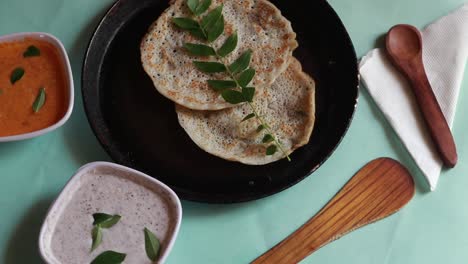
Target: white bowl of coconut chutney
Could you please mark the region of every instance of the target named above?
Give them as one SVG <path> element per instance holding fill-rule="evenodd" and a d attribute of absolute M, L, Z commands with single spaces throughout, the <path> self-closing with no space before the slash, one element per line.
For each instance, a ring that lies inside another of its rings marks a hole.
<path fill-rule="evenodd" d="M 81 167 L 75 175 L 71 178 L 50 208 L 42 227 L 39 239 L 39 246 L 41 255 L 45 262 L 51 264 L 76 264 L 90 263 L 106 251 L 120 252 L 125 257 L 124 263 L 164 263 L 172 248 L 178 233 L 182 216 L 182 210 L 180 201 L 175 193 L 169 187 L 155 179 L 138 171 L 112 163 L 104 162 L 94 162 Z M 100 228 L 100 243 L 92 250 L 93 241 L 98 239 L 92 235 L 92 231 L 95 226 L 97 214 L 119 215 L 118 221 L 108 228 Z M 147 252 L 144 228 L 152 231 L 159 241 L 160 247 L 157 259 L 152 261 Z"/>

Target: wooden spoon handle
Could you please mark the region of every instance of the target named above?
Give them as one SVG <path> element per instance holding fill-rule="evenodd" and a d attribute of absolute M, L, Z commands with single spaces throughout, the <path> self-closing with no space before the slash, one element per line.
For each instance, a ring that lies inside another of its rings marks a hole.
<path fill-rule="evenodd" d="M 458 160 L 455 142 L 447 122 L 437 101 L 427 77 L 421 60 L 419 67 L 412 67 L 413 69 L 412 73 L 408 76 L 411 82 L 414 94 L 429 131 L 431 137 L 437 149 L 444 164 L 451 168 L 455 166 Z"/>
<path fill-rule="evenodd" d="M 454 140 L 446 120 L 437 101 L 427 77 L 424 67 L 423 60 L 423 42 L 421 34 L 419 30 L 413 26 L 409 25 L 396 25 L 389 30 L 386 39 L 386 50 L 392 62 L 408 79 L 411 83 L 411 87 L 433 142 L 436 147 L 440 157 L 446 166 L 453 167 L 456 165 L 458 159 Z"/>
<path fill-rule="evenodd" d="M 283 263 L 297 263 L 307 256 L 326 244 L 362 226 L 385 217 L 395 212 L 405 205 L 414 196 L 414 183 L 411 176 L 406 169 L 393 159 L 382 158 L 373 161 L 368 164 L 355 175 L 331 201 L 314 217 L 283 241 L 252 262 L 256 264 Z"/>

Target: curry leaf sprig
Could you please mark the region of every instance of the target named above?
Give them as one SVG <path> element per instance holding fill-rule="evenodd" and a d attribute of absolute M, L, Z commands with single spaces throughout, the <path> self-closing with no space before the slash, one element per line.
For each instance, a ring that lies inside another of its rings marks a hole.
<path fill-rule="evenodd" d="M 243 122 L 255 117 L 258 123 L 257 132 L 266 131 L 263 137 L 262 142 L 266 144 L 270 144 L 266 149 L 266 155 L 274 155 L 279 148 L 290 162 L 290 158 L 269 126 L 254 105 L 253 100 L 255 93 L 255 87 L 249 86 L 254 77 L 256 72 L 253 68 L 249 67 L 252 56 L 252 51 L 248 50 L 244 52 L 232 63 L 228 65 L 225 58 L 237 48 L 238 38 L 236 31 L 230 35 L 219 49 L 215 49 L 212 44 L 216 40 L 224 33 L 224 17 L 222 13 L 223 5 L 218 6 L 202 16 L 210 7 L 212 0 L 187 0 L 187 5 L 194 17 L 176 17 L 171 20 L 178 28 L 188 31 L 191 35 L 205 42 L 205 44 L 197 43 L 184 43 L 184 48 L 190 54 L 195 56 L 212 57 L 216 58 L 216 61 L 193 61 L 194 66 L 199 70 L 205 73 L 227 73 L 228 78 L 223 80 L 208 80 L 208 85 L 214 90 L 221 93 L 222 98 L 228 103 L 233 104 L 247 103 L 250 107 L 252 112 L 245 116 L 241 122 Z"/>

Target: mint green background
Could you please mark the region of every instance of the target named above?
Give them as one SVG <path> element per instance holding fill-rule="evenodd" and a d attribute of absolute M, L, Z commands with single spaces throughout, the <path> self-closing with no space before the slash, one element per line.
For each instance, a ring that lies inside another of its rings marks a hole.
<path fill-rule="evenodd" d="M 353 122 L 347 135 L 332 157 L 315 173 L 299 184 L 277 195 L 254 202 L 231 205 L 211 205 L 183 202 L 184 216 L 179 236 L 168 263 L 247 263 L 277 243 L 314 215 L 349 179 L 366 162 L 380 156 L 394 157 L 410 168 L 417 183 L 417 193 L 413 200 L 400 212 L 386 219 L 356 231 L 328 245 L 306 259 L 303 263 L 325 263 L 394 264 L 417 263 L 434 264 L 467 263 L 468 255 L 468 138 L 465 133 L 468 128 L 468 78 L 466 73 L 453 130 L 459 153 L 459 164 L 455 169 L 443 172 L 437 192 L 427 193 L 428 188 L 409 156 L 364 89 L 360 91 L 360 102 Z M 23 31 L 43 31 L 52 33 L 62 40 L 70 56 L 75 78 L 76 104 L 71 120 L 63 128 L 39 138 L 20 142 L 0 144 L 0 263 L 13 264 L 40 263 L 36 243 L 40 226 L 49 204 L 76 169 L 87 162 L 109 159 L 99 146 L 88 125 L 83 110 L 80 93 L 80 80 L 81 64 L 86 45 L 96 24 L 114 0 L 0 0 L 0 35 Z M 422 26 L 462 4 L 461 0 L 331 0 L 331 4 L 342 18 L 350 33 L 359 56 L 374 47 L 378 37 L 396 23 L 409 23 Z"/>

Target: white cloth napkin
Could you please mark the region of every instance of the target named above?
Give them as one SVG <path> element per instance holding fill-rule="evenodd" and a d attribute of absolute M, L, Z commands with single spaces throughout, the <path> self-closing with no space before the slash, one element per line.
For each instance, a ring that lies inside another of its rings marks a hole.
<path fill-rule="evenodd" d="M 431 191 L 435 190 L 442 167 L 442 163 L 428 133 L 421 115 L 407 82 L 388 60 L 384 50 L 374 49 L 363 57 L 359 66 L 362 79 L 370 94 L 400 138 L 429 183 Z M 461 7 L 448 15 L 427 26 L 422 32 L 423 40 L 423 60 L 428 78 L 447 121 L 451 128 L 454 119 L 455 111 L 468 53 L 468 2 Z"/>

